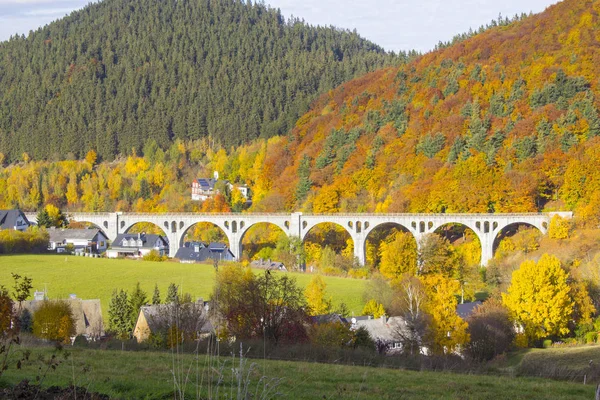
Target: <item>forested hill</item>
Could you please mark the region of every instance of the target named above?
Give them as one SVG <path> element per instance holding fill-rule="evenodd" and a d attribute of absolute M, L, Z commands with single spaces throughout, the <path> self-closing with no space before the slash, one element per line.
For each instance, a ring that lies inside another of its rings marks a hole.
<path fill-rule="evenodd" d="M 600 112 L 600 0 L 565 0 L 538 14 L 505 26 L 500 26 L 444 49 L 430 53 L 400 68 L 388 68 L 356 79 L 322 96 L 309 113 L 300 118 L 290 137 L 267 149 L 267 182 L 261 184 L 270 189 L 262 200 L 256 195 L 254 207 L 298 209 L 317 212 L 357 211 L 406 212 L 527 212 L 546 209 L 576 209 L 580 215 L 600 219 Z"/>
<path fill-rule="evenodd" d="M 116 155 L 141 150 L 146 140 L 153 139 L 165 150 L 177 137 L 185 140 L 210 137 L 211 141 L 227 146 L 245 143 L 253 139 L 287 133 L 316 96 L 354 77 L 384 66 L 401 63 L 407 56 L 390 54 L 354 33 L 330 27 L 312 27 L 299 20 L 285 20 L 279 11 L 264 5 L 236 0 L 106 0 L 86 7 L 25 37 L 20 35 L 0 44 L 0 149 L 8 161 L 16 161 L 24 151 L 34 158 L 63 159 L 68 156 L 79 158 L 94 148 L 102 159 L 109 160 Z"/>

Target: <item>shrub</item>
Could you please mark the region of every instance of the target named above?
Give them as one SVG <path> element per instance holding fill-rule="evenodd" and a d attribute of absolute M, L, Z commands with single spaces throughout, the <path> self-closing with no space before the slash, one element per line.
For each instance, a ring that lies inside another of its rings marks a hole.
<path fill-rule="evenodd" d="M 47 251 L 49 240 L 49 236 L 45 229 L 31 228 L 23 232 L 10 229 L 0 230 L 0 254 L 40 253 Z"/>
<path fill-rule="evenodd" d="M 543 341 L 542 346 L 544 348 L 548 348 L 552 347 L 552 340 L 548 339 L 547 339 Z"/>
<path fill-rule="evenodd" d="M 143 260 L 146 261 L 152 261 L 161 262 L 166 260 L 168 258 L 165 256 L 161 256 L 159 252 L 156 250 L 151 250 L 149 253 L 143 256 Z"/>
<path fill-rule="evenodd" d="M 33 321 L 33 334 L 41 338 L 66 343 L 70 343 L 70 337 L 75 334 L 75 319 L 69 303 L 63 300 L 46 300 L 41 303 L 39 308 L 35 311 Z"/>
<path fill-rule="evenodd" d="M 598 340 L 598 333 L 596 332 L 588 332 L 585 336 L 585 340 L 587 344 L 592 344 L 597 342 Z"/>
<path fill-rule="evenodd" d="M 569 237 L 569 232 L 570 226 L 569 221 L 563 218 L 558 215 L 554 215 L 551 220 L 549 225 L 548 234 L 550 238 L 555 239 L 565 239 Z"/>
<path fill-rule="evenodd" d="M 471 358 L 479 361 L 490 360 L 498 355 L 506 352 L 512 344 L 514 339 L 514 334 L 511 320 L 508 311 L 502 305 L 500 301 L 491 299 L 479 306 L 468 320 L 468 330 L 471 339 L 466 348 L 467 352 Z"/>

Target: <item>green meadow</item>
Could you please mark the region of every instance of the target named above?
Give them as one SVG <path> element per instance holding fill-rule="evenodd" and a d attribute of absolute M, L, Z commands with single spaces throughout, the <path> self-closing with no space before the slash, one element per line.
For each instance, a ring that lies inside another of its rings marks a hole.
<path fill-rule="evenodd" d="M 16 273 L 33 278 L 34 291 L 47 289 L 49 298 L 66 298 L 72 293 L 83 299 L 100 299 L 105 318 L 113 289 L 123 289 L 131 291 L 138 281 L 151 299 L 155 284 L 158 284 L 162 298 L 166 296 L 167 288 L 170 283 L 176 283 L 183 292 L 189 293 L 194 297 L 208 298 L 212 291 L 215 274 L 213 264 L 182 264 L 174 262 L 152 262 L 137 260 L 93 258 L 59 255 L 9 255 L 0 257 L 0 284 L 8 287 L 12 285 L 11 273 Z M 364 303 L 363 297 L 365 289 L 366 281 L 339 277 L 324 277 L 327 285 L 327 291 L 336 305 L 342 302 L 357 316 L 361 313 Z M 312 278 L 312 274 L 290 273 L 297 281 L 300 286 L 305 287 Z"/>
<path fill-rule="evenodd" d="M 299 362 L 248 359 L 243 371 L 244 381 L 250 382 L 248 392 L 260 399 L 264 389 L 259 383 L 263 376 L 263 382 L 275 383 L 271 379 L 277 379 L 276 398 L 301 399 L 539 399 L 593 399 L 595 386 L 534 378 L 446 373 L 440 372 L 410 371 L 395 369 Z M 232 367 L 239 367 L 239 360 L 222 357 L 218 361 L 226 363 L 222 369 L 209 367 L 210 360 L 205 356 L 184 355 L 167 352 L 100 350 L 68 348 L 69 356 L 55 371 L 49 372 L 44 379 L 44 386 L 56 385 L 63 386 L 73 384 L 89 391 L 107 394 L 112 398 L 127 399 L 160 399 L 173 398 L 174 381 L 183 382 L 183 378 L 173 378 L 179 375 L 190 377 L 185 391 L 187 398 L 208 398 L 207 392 L 212 385 L 211 398 L 236 398 L 237 380 L 231 375 Z M 0 381 L 3 385 L 14 384 L 23 379 L 33 379 L 39 372 L 38 353 L 48 357 L 52 350 L 48 348 L 34 348 L 29 362 L 25 363 L 22 370 L 8 369 Z M 216 397 L 217 376 L 213 375 L 211 380 L 206 374 L 210 371 L 224 379 Z"/>

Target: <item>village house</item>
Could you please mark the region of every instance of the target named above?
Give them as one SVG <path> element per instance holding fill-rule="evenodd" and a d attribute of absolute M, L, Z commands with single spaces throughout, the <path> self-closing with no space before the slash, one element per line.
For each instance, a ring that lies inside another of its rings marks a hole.
<path fill-rule="evenodd" d="M 269 259 L 266 260 L 262 259 L 258 259 L 260 260 L 255 260 L 250 263 L 250 267 L 253 268 L 263 269 L 268 270 L 272 270 L 276 271 L 287 272 L 287 268 L 285 266 L 282 262 L 273 261 Z"/>
<path fill-rule="evenodd" d="M 92 299 L 84 300 L 76 297 L 73 293 L 68 300 L 66 299 L 70 306 L 75 320 L 75 336 L 83 335 L 88 339 L 95 340 L 105 335 L 104 329 L 100 299 Z M 36 311 L 45 300 L 45 293 L 41 292 L 36 292 L 36 299 L 22 302 L 22 309 L 34 316 Z M 14 307 L 18 307 L 17 303 Z"/>
<path fill-rule="evenodd" d="M 23 231 L 27 229 L 31 224 L 25 215 L 21 210 L 17 209 L 10 210 L 0 210 L 0 230 L 9 229 Z"/>
<path fill-rule="evenodd" d="M 403 318 L 399 317 L 388 317 L 384 315 L 379 318 L 375 318 L 368 316 L 353 317 L 351 320 L 351 328 L 355 330 L 361 327 L 365 328 L 372 340 L 378 343 L 378 347 L 383 347 L 387 348 L 387 353 L 391 354 L 399 352 L 402 348 L 398 331 L 404 329 L 405 325 Z"/>
<path fill-rule="evenodd" d="M 219 193 L 219 191 L 215 187 L 219 179 L 218 172 L 214 171 L 214 178 L 197 178 L 192 182 L 191 191 L 191 198 L 195 201 L 203 201 Z M 245 199 L 250 200 L 250 188 L 246 185 L 235 185 L 226 180 L 223 181 L 230 191 L 235 189 L 239 190 L 242 195 Z"/>
<path fill-rule="evenodd" d="M 211 334 L 214 330 L 213 326 L 208 317 L 208 303 L 200 299 L 195 303 L 189 303 L 176 305 L 172 304 L 146 305 L 141 307 L 139 313 L 133 333 L 133 335 L 138 342 L 143 342 L 149 339 L 151 335 L 155 334 L 166 333 L 171 326 L 178 322 L 180 330 L 185 331 L 195 331 L 196 338 L 201 338 Z"/>
<path fill-rule="evenodd" d="M 179 248 L 175 256 L 181 263 L 193 263 L 204 262 L 208 260 L 227 261 L 234 261 L 235 257 L 226 244 L 215 242 L 208 244 L 201 242 L 186 242 L 183 247 Z"/>
<path fill-rule="evenodd" d="M 67 246 L 71 246 L 74 253 L 86 253 L 99 254 L 104 252 L 108 247 L 108 239 L 104 233 L 99 229 L 61 229 L 51 228 L 48 230 L 49 236 L 49 243 L 48 250 L 56 251 L 58 253 L 63 253 L 67 251 Z"/>
<path fill-rule="evenodd" d="M 169 245 L 167 240 L 160 235 L 141 233 L 134 234 L 119 234 L 116 239 L 112 242 L 111 247 L 107 249 L 106 254 L 108 258 L 129 257 L 139 258 L 149 254 L 152 250 L 156 250 L 161 256 L 168 255 L 168 249 Z"/>

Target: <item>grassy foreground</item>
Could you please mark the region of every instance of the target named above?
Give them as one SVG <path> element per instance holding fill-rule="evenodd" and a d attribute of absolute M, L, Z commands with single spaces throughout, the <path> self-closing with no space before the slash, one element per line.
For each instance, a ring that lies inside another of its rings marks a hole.
<path fill-rule="evenodd" d="M 308 399 L 340 399 L 501 399 L 592 399 L 594 392 L 594 386 L 532 378 L 519 378 L 428 372 L 418 372 L 392 369 L 282 361 L 247 360 L 247 367 L 256 362 L 254 369 L 249 373 L 250 391 L 254 394 L 261 376 L 281 380 L 276 391 L 281 394 L 275 398 Z M 69 348 L 70 357 L 54 371 L 48 373 L 42 384 L 66 386 L 72 383 L 88 390 L 106 394 L 114 398 L 127 399 L 154 399 L 173 398 L 173 371 L 190 371 L 190 382 L 187 386 L 187 397 L 196 398 L 196 380 L 205 397 L 209 381 L 206 375 L 208 358 L 201 355 L 196 359 L 193 355 L 173 355 L 167 352 L 131 352 Z M 39 362 L 31 361 L 21 370 L 9 369 L 2 378 L 2 384 L 14 384 L 23 379 L 33 379 L 38 373 Z M 231 376 L 232 359 L 227 359 L 228 367 L 224 368 L 223 383 L 220 393 L 233 391 L 234 396 L 237 389 L 236 382 Z M 38 354 L 49 355 L 52 350 L 47 348 L 34 348 L 31 360 L 35 360 Z"/>
<path fill-rule="evenodd" d="M 172 262 L 150 262 L 139 260 L 102 259 L 59 255 L 12 255 L 8 256 L 0 256 L 0 284 L 12 286 L 11 272 L 32 277 L 35 290 L 42 290 L 47 287 L 49 298 L 64 298 L 73 293 L 84 299 L 100 298 L 104 316 L 106 317 L 111 294 L 116 287 L 131 291 L 138 280 L 150 299 L 157 283 L 164 299 L 169 283 L 175 283 L 185 292 L 191 293 L 195 297 L 208 298 L 212 291 L 215 273 L 213 265 L 195 264 L 183 264 Z M 363 297 L 366 281 L 353 279 L 334 277 L 323 277 L 327 284 L 327 293 L 333 297 L 334 305 L 343 302 L 358 316 L 361 312 L 364 304 Z M 313 276 L 309 274 L 289 273 L 296 278 L 300 286 L 305 287 Z"/>

